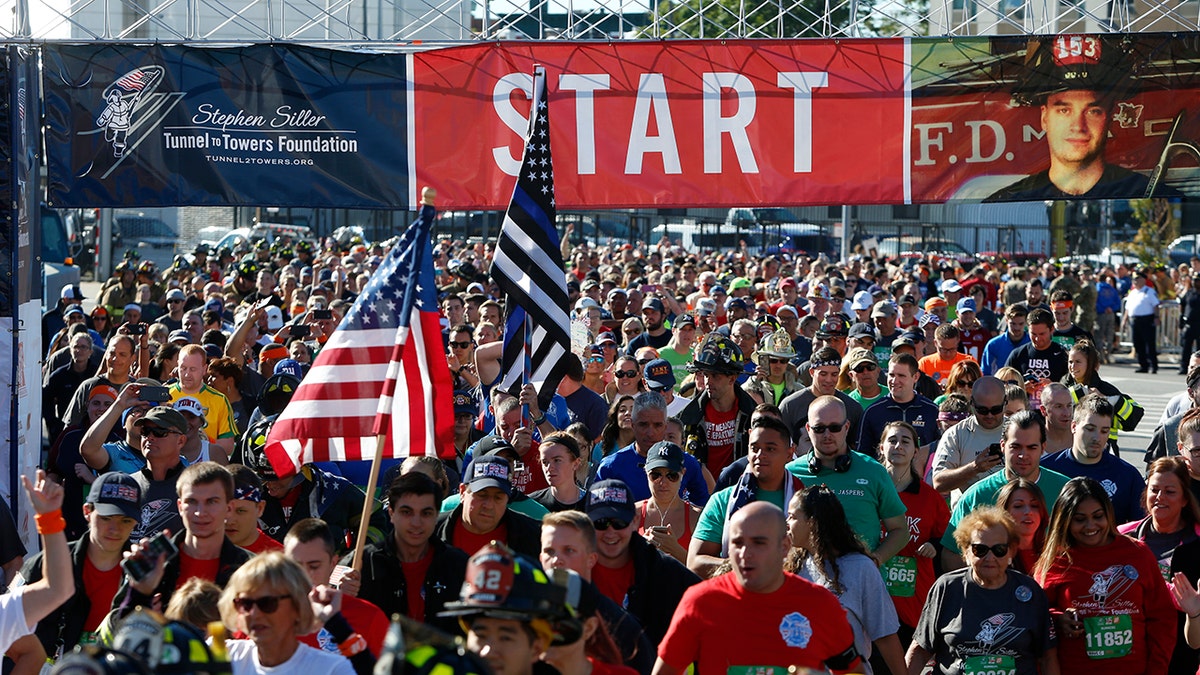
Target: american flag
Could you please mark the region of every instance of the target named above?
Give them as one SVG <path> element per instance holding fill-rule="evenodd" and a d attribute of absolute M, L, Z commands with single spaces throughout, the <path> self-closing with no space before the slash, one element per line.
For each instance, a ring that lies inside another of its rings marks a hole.
<path fill-rule="evenodd" d="M 114 85 L 128 91 L 141 91 L 147 83 L 148 78 L 146 73 L 140 69 L 129 72 L 117 80 Z"/>
<path fill-rule="evenodd" d="M 571 355 L 566 281 L 555 220 L 554 183 L 551 156 L 545 68 L 538 66 L 535 70 L 531 112 L 520 174 L 500 232 L 490 273 L 506 298 L 506 308 L 501 387 L 512 392 L 522 384 L 526 366 L 525 331 L 526 316 L 532 317 L 533 331 L 530 346 L 529 380 L 537 389 L 541 409 L 546 411 Z"/>
<path fill-rule="evenodd" d="M 278 475 L 290 475 L 308 462 L 372 460 L 376 434 L 385 433 L 384 457 L 401 458 L 416 454 L 454 458 L 452 381 L 444 352 L 434 280 L 431 229 L 436 211 L 427 204 L 370 280 L 321 351 L 290 402 L 269 432 L 265 450 Z"/>

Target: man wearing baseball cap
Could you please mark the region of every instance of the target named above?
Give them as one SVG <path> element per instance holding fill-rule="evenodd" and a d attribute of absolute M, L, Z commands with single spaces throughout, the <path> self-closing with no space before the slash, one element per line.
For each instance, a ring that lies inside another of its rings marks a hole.
<path fill-rule="evenodd" d="M 626 346 L 625 353 L 632 356 L 636 354 L 638 349 L 649 346 L 657 350 L 667 346 L 672 338 L 672 331 L 664 326 L 667 316 L 663 302 L 658 296 L 651 296 L 642 303 L 641 312 L 643 322 L 645 329 L 642 333 L 630 340 Z"/>
<path fill-rule="evenodd" d="M 67 544 L 71 553 L 75 592 L 73 596 L 38 622 L 35 634 L 50 657 L 55 658 L 72 650 L 77 644 L 94 642 L 96 632 L 109 610 L 124 574 L 119 564 L 128 545 L 130 534 L 140 520 L 142 495 L 140 487 L 128 473 L 108 472 L 98 477 L 92 484 L 82 510 L 89 526 L 86 535 Z M 21 572 L 26 583 L 34 583 L 42 578 L 43 553 L 39 552 L 26 561 Z"/>
<path fill-rule="evenodd" d="M 166 293 L 165 298 L 167 312 L 156 319 L 155 322 L 166 326 L 169 331 L 176 331 L 182 329 L 182 323 L 187 296 L 181 289 L 175 288 L 170 290 Z"/>
<path fill-rule="evenodd" d="M 182 413 L 166 405 L 159 405 L 151 409 L 134 423 L 141 433 L 141 451 L 147 462 L 146 467 L 134 474 L 134 478 L 142 490 L 143 504 L 142 521 L 131 537 L 136 541 L 166 529 L 178 534 L 183 526 L 177 503 L 176 481 L 184 469 L 181 453 L 187 441 L 188 424 Z"/>
<path fill-rule="evenodd" d="M 52 308 L 42 315 L 42 345 L 48 346 L 53 336 L 66 327 L 64 316 L 65 310 L 72 306 L 79 305 L 85 298 L 78 285 L 67 285 L 62 288 L 59 302 Z"/>
<path fill-rule="evenodd" d="M 677 382 L 672 364 L 665 358 L 658 358 L 650 361 L 643 367 L 643 374 L 646 387 L 651 391 L 656 392 L 662 395 L 667 404 L 667 417 L 677 417 L 692 399 L 673 393 Z"/>
<path fill-rule="evenodd" d="M 671 341 L 658 352 L 659 357 L 666 360 L 671 368 L 676 384 L 687 376 L 686 367 L 693 357 L 695 343 L 700 336 L 695 318 L 689 314 L 681 314 L 674 321 Z M 675 384 L 670 385 L 674 388 Z"/>
<path fill-rule="evenodd" d="M 467 551 L 477 551 L 493 540 L 505 543 L 514 550 L 532 556 L 537 556 L 540 546 L 540 527 L 537 521 L 509 508 L 509 501 L 513 491 L 512 477 L 513 469 L 509 459 L 498 454 L 484 454 L 474 458 L 464 473 L 463 482 L 459 487 L 461 503 L 452 510 L 439 516 L 435 534 L 445 543 Z"/>

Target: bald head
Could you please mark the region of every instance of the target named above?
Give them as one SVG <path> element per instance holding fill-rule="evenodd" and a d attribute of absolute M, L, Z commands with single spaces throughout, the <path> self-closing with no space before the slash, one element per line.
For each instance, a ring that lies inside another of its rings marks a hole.
<path fill-rule="evenodd" d="M 753 502 L 736 512 L 727 525 L 729 532 L 728 554 L 736 578 L 746 591 L 757 593 L 769 593 L 778 589 L 784 582 L 783 563 L 791 544 L 783 511 L 774 505 L 764 502 Z"/>
<path fill-rule="evenodd" d="M 813 418 L 818 417 L 818 413 L 822 411 L 829 410 L 842 419 L 846 418 L 846 411 L 844 403 L 835 396 L 829 395 L 816 397 L 810 404 L 809 409 L 809 418 Z"/>
<path fill-rule="evenodd" d="M 976 421 L 983 429 L 991 430 L 999 428 L 1003 421 L 1003 408 L 1006 402 L 1005 397 L 1005 387 L 1003 382 L 994 376 L 984 376 L 976 380 L 972 387 L 971 402 Z"/>

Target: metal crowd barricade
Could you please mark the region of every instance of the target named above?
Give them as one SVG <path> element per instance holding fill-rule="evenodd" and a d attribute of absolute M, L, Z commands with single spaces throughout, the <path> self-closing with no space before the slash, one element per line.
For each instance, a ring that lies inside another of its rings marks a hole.
<path fill-rule="evenodd" d="M 1176 354 L 1181 352 L 1181 346 L 1179 340 L 1179 331 L 1181 312 L 1180 303 L 1176 300 L 1161 302 L 1157 309 L 1159 321 L 1156 336 L 1159 353 Z M 1132 328 L 1127 325 L 1121 331 L 1120 336 L 1122 347 L 1128 349 L 1132 349 Z"/>

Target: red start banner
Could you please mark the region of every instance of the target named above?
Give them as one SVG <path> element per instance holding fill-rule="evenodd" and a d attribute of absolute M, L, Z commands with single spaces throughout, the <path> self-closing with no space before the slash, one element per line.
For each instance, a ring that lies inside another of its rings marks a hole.
<path fill-rule="evenodd" d="M 412 55 L 410 184 L 434 186 L 445 209 L 499 209 L 507 207 L 520 163 L 535 63 L 547 70 L 556 205 L 560 208 L 682 207 L 687 206 L 889 204 L 953 201 L 1012 201 L 1200 195 L 1200 110 L 1200 41 L 1162 35 L 1063 35 L 1001 38 L 577 43 L 501 42 L 429 51 Z"/>

